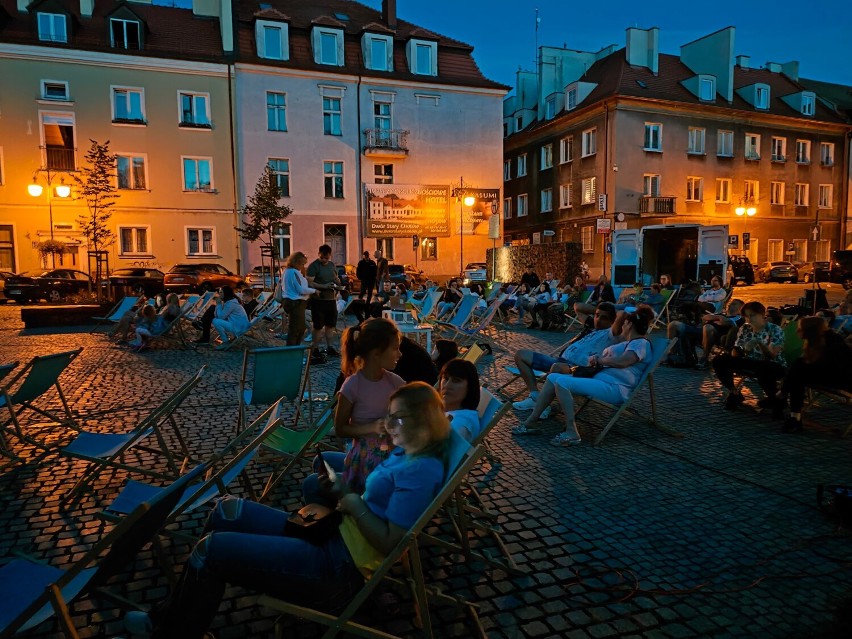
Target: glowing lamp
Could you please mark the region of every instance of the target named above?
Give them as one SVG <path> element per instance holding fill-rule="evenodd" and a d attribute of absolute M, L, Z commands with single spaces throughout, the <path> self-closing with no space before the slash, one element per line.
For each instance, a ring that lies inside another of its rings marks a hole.
<path fill-rule="evenodd" d="M 465 205 L 469 207 L 474 205 L 475 201 L 476 201 L 475 197 L 471 196 L 467 195 L 469 196 L 465 196 L 463 201 Z"/>
<path fill-rule="evenodd" d="M 63 183 L 57 185 L 55 189 L 55 193 L 58 197 L 63 198 L 68 198 L 71 192 L 71 187 Z"/>
<path fill-rule="evenodd" d="M 43 191 L 43 187 L 37 183 L 33 183 L 28 185 L 27 189 L 29 194 L 34 197 L 37 197 L 41 195 Z"/>

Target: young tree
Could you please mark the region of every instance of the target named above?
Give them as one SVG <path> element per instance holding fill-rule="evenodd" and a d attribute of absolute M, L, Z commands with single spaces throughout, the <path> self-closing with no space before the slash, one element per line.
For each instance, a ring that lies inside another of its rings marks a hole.
<path fill-rule="evenodd" d="M 109 140 L 101 144 L 91 139 L 91 147 L 84 157 L 88 165 L 81 168 L 78 174 L 74 174 L 74 179 L 88 208 L 88 215 L 81 215 L 78 219 L 83 234 L 87 239 L 90 251 L 101 251 L 111 246 L 115 238 L 114 234 L 107 225 L 112 215 L 111 209 L 118 197 L 114 181 L 116 156 L 109 151 Z M 99 283 L 104 275 L 101 271 L 101 263 L 98 258 L 94 279 L 100 299 L 100 288 Z"/>
<path fill-rule="evenodd" d="M 276 226 L 288 217 L 292 212 L 291 208 L 280 203 L 281 196 L 276 177 L 270 166 L 266 165 L 261 176 L 256 184 L 254 194 L 248 197 L 248 203 L 240 209 L 243 220 L 243 226 L 237 230 L 242 238 L 251 242 L 260 242 L 261 246 L 269 248 L 273 257 L 279 259 L 283 256 L 275 256 L 273 237 Z"/>

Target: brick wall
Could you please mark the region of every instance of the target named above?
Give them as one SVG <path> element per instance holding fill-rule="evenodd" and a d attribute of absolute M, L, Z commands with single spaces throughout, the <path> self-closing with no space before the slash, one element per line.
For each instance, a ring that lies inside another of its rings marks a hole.
<path fill-rule="evenodd" d="M 574 276 L 580 273 L 579 265 L 582 259 L 582 247 L 580 243 L 564 242 L 533 245 L 502 247 L 495 249 L 488 249 L 486 253 L 486 262 L 488 266 L 489 280 L 496 280 L 502 282 L 517 282 L 530 264 L 534 265 L 536 272 L 542 279 L 546 272 L 552 272 L 560 281 L 573 280 Z M 492 268 L 496 269 L 496 276 L 492 272 Z"/>

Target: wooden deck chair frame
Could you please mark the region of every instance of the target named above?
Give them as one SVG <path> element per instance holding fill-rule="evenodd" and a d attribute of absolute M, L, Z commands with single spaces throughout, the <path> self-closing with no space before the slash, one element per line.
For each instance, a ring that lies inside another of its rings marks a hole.
<path fill-rule="evenodd" d="M 55 422 L 56 426 L 79 430 L 71 410 L 59 382 L 59 378 L 64 370 L 82 353 L 83 347 L 75 350 L 34 357 L 19 372 L 12 376 L 0 390 L 0 412 L 5 406 L 9 411 L 10 419 L 0 422 L 0 431 L 6 431 L 11 424 L 11 432 L 21 440 L 44 450 L 48 448 L 45 444 L 27 435 L 21 427 L 19 416 L 26 410 L 30 410 Z M 64 418 L 33 404 L 51 388 L 55 388 L 60 399 L 65 414 Z"/>
<path fill-rule="evenodd" d="M 413 310 L 418 323 L 426 323 L 433 319 L 438 306 L 438 303 L 444 292 L 436 290 L 428 292 L 422 304 L 419 308 L 415 306 Z"/>
<path fill-rule="evenodd" d="M 802 411 L 801 420 L 805 422 L 807 411 L 819 407 L 819 399 L 823 398 L 838 404 L 848 407 L 852 406 L 852 392 L 844 390 L 825 387 L 824 386 L 806 386 L 806 401 Z M 834 428 L 841 439 L 846 438 L 852 431 L 852 421 L 845 427 L 839 426 Z"/>
<path fill-rule="evenodd" d="M 476 366 L 485 353 L 485 349 L 483 349 L 478 343 L 473 343 L 465 352 L 460 358 L 461 359 L 470 362 Z"/>
<path fill-rule="evenodd" d="M 653 426 L 667 434 L 676 437 L 683 437 L 683 434 L 668 428 L 659 422 L 657 414 L 653 375 L 660 363 L 665 360 L 677 341 L 677 338 L 658 337 L 649 339 L 652 345 L 654 360 L 647 366 L 638 383 L 631 391 L 627 399 L 622 404 L 613 404 L 584 396 L 584 401 L 579 407 L 575 414 L 575 418 L 579 418 L 580 414 L 589 404 L 594 403 L 602 405 L 614 410 L 614 414 L 594 440 L 594 445 L 599 445 L 621 417 L 623 413 L 628 412 L 634 416 L 649 422 Z M 649 391 L 651 410 L 651 417 L 641 414 L 632 408 L 632 404 L 638 394 L 647 383 Z"/>
<path fill-rule="evenodd" d="M 30 602 L 18 602 L 18 611 L 6 610 L 0 633 L 3 637 L 11 637 L 35 627 L 55 616 L 66 637 L 76 639 L 80 636 L 72 621 L 69 605 L 93 592 L 129 606 L 136 605 L 100 589 L 138 555 L 144 546 L 153 539 L 184 490 L 190 483 L 200 478 L 206 468 L 202 463 L 153 499 L 140 505 L 117 525 L 67 570 L 59 569 L 27 559 L 16 559 L 0 568 L 0 579 L 8 579 L 19 594 Z M 28 590 L 20 593 L 22 583 L 33 579 Z M 4 604 L 9 605 L 8 599 L 4 599 Z"/>
<path fill-rule="evenodd" d="M 564 315 L 566 319 L 566 325 L 563 332 L 568 332 L 573 329 L 574 324 L 579 325 L 581 329 L 583 325 L 577 318 L 572 309 L 571 313 L 565 313 Z M 590 298 L 593 291 L 586 290 L 581 293 L 577 303 L 587 303 L 588 299 Z"/>
<path fill-rule="evenodd" d="M 196 346 L 189 341 L 186 336 L 183 329 L 182 322 L 187 319 L 192 306 L 185 304 L 181 308 L 179 315 L 171 322 L 167 326 L 163 332 L 159 334 L 151 336 L 149 343 L 153 342 L 162 341 L 177 343 L 183 348 L 187 348 L 195 350 Z"/>
<path fill-rule="evenodd" d="M 489 304 L 477 325 L 471 328 L 459 327 L 454 325 L 451 327 L 447 326 L 447 334 L 452 330 L 452 335 L 447 338 L 456 341 L 461 349 L 473 343 L 478 339 L 482 339 L 491 346 L 492 350 L 506 350 L 485 331 L 493 327 L 493 321 L 499 308 L 502 303 L 508 296 L 504 293 L 499 295 Z"/>
<path fill-rule="evenodd" d="M 479 296 L 472 294 L 464 295 L 452 312 L 450 318 L 446 321 L 434 321 L 434 327 L 436 332 L 443 336 L 445 331 L 450 331 L 454 332 L 458 329 L 466 327 L 471 320 L 474 311 L 479 300 Z"/>
<path fill-rule="evenodd" d="M 13 462 L 22 462 L 23 460 L 12 452 L 7 443 L 5 436 L 5 428 L 0 428 L 0 455 L 7 457 Z M 16 368 L 19 363 L 17 360 L 6 364 L 0 364 L 0 381 L 12 372 Z M 0 471 L 8 465 L 9 464 L 0 465 Z"/>
<path fill-rule="evenodd" d="M 451 475 L 440 492 L 365 583 L 362 588 L 338 616 L 304 606 L 295 604 L 264 594 L 258 596 L 257 603 L 268 608 L 327 626 L 328 630 L 322 635 L 323 639 L 331 639 L 343 631 L 354 635 L 379 639 L 399 639 L 396 635 L 353 621 L 353 617 L 383 580 L 387 579 L 395 583 L 400 582 L 388 575 L 397 562 L 403 561 L 410 569 L 409 584 L 412 590 L 415 604 L 416 624 L 422 628 L 424 636 L 430 639 L 434 637 L 429 610 L 429 600 L 466 608 L 475 623 L 478 637 L 486 636 L 478 617 L 476 605 L 459 597 L 451 596 L 426 586 L 420 555 L 419 542 L 423 529 L 447 501 L 453 497 L 460 483 L 482 456 L 484 450 L 480 447 L 470 449 L 461 463 Z"/>
<path fill-rule="evenodd" d="M 191 460 L 188 448 L 174 416 L 175 412 L 200 382 L 207 366 L 203 366 L 196 374 L 184 383 L 170 396 L 141 420 L 134 429 L 127 433 L 120 434 L 88 433 L 84 430 L 73 440 L 56 451 L 61 457 L 89 462 L 78 482 L 59 500 L 61 505 L 75 500 L 75 496 L 89 488 L 98 475 L 107 468 L 120 469 L 161 479 L 178 477 Z M 170 472 L 166 474 L 155 470 L 128 464 L 124 461 L 125 454 L 134 449 L 163 455 Z M 178 465 L 164 438 L 162 428 L 167 422 L 178 444 L 184 460 Z M 152 435 L 157 440 L 158 449 L 141 443 Z M 105 454 L 93 454 L 89 446 L 97 441 Z"/>
<path fill-rule="evenodd" d="M 215 292 L 211 291 L 207 291 L 195 300 L 194 304 L 187 307 L 185 315 L 183 313 L 183 319 L 189 322 L 200 318 L 210 305 L 213 304 Z"/>
<path fill-rule="evenodd" d="M 523 388 L 515 392 L 510 394 L 504 391 L 508 386 L 521 379 L 520 372 L 516 366 L 505 366 L 504 368 L 512 377 L 494 390 L 503 395 L 508 401 L 512 400 L 524 390 Z M 555 358 L 559 357 L 571 340 L 556 347 L 547 353 L 548 356 Z M 549 371 L 541 371 L 535 370 L 533 371 L 538 381 L 543 381 L 546 377 Z"/>
<path fill-rule="evenodd" d="M 656 315 L 648 330 L 649 333 L 659 328 L 665 328 L 669 322 L 669 306 L 672 300 L 675 298 L 677 291 L 673 289 L 664 289 L 661 293 L 665 298 L 664 304 Z"/>
<path fill-rule="evenodd" d="M 94 316 L 91 318 L 97 322 L 90 332 L 93 333 L 107 323 L 117 323 L 121 320 L 122 316 L 134 306 L 139 299 L 137 296 L 125 296 L 119 300 L 107 314 L 103 316 Z"/>

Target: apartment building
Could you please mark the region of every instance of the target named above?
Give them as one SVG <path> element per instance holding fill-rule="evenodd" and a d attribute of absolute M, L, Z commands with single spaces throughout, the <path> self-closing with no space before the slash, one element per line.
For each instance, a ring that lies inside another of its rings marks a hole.
<path fill-rule="evenodd" d="M 236 223 L 227 66 L 223 56 L 232 41 L 230 30 L 222 30 L 215 12 L 196 3 L 196 10 L 152 6 L 149 2 L 0 0 L 0 75 L 3 79 L 0 114 L 0 268 L 18 272 L 40 267 L 45 263 L 37 248 L 48 239 L 63 243 L 65 250 L 56 263 L 87 271 L 87 248 L 77 219 L 88 211 L 73 181 L 93 140 L 110 143 L 110 150 L 117 155 L 115 182 L 118 196 L 109 225 L 116 238 L 110 249 L 110 268 L 143 264 L 165 269 L 180 261 L 215 261 L 236 269 L 239 252 Z"/>
<path fill-rule="evenodd" d="M 813 90 L 798 82 L 798 63 L 752 65 L 748 56 L 735 56 L 735 29 L 730 27 L 682 46 L 679 55 L 661 54 L 658 49 L 659 29 L 627 29 L 626 48 L 609 47 L 594 53 L 541 46 L 537 72 L 518 71 L 516 89 L 504 102 L 504 226 L 506 239 L 518 244 L 557 241 L 579 241 L 592 267 L 604 264 L 608 237 L 597 228 L 635 228 L 659 224 L 728 224 L 732 250 L 743 253 L 744 233 L 750 239 L 747 253 L 753 262 L 788 259 L 799 261 L 828 259 L 832 250 L 842 246 L 847 176 L 846 136 L 851 129 L 845 119 Z"/>

